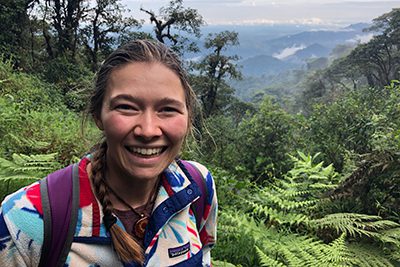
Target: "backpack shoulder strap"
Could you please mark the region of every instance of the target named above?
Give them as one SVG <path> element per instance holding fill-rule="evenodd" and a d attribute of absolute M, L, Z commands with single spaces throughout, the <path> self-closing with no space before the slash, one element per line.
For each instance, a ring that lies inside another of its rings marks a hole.
<path fill-rule="evenodd" d="M 40 181 L 40 187 L 43 210 L 44 232 L 44 238 L 39 267 L 58 266 L 63 266 L 71 246 L 75 230 L 77 219 L 77 213 L 79 205 L 79 182 L 78 163 L 52 173 Z"/>
<path fill-rule="evenodd" d="M 202 221 L 206 203 L 207 195 L 207 189 L 206 182 L 203 176 L 196 166 L 187 161 L 183 160 L 179 160 L 183 165 L 196 184 L 197 184 L 200 190 L 201 194 L 200 198 L 192 204 L 193 211 L 196 218 L 196 225 L 198 230 L 200 231 L 201 223 Z"/>

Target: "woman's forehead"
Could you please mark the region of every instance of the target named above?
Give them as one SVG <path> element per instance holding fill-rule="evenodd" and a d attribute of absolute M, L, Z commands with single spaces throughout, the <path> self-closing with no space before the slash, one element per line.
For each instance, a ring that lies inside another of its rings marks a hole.
<path fill-rule="evenodd" d="M 155 62 L 136 62 L 127 64 L 113 71 L 110 76 L 107 86 L 107 91 L 106 95 L 110 98 L 113 98 L 119 95 L 125 95 L 139 100 L 148 99 L 159 99 L 181 101 L 185 102 L 185 90 L 179 77 L 176 73 L 161 63 Z"/>

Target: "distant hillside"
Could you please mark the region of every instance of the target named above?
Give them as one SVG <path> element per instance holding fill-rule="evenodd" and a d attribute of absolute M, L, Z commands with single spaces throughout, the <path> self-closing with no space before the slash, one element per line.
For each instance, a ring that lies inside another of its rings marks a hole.
<path fill-rule="evenodd" d="M 365 28 L 370 24 L 362 23 L 358 23 L 347 26 L 343 28 L 328 28 L 322 29 L 323 26 L 313 25 L 210 25 L 202 28 L 203 37 L 199 40 L 191 39 L 196 42 L 201 50 L 200 54 L 204 55 L 208 53 L 203 47 L 204 39 L 210 33 L 217 33 L 225 30 L 239 32 L 239 46 L 229 48 L 225 53 L 232 55 L 237 55 L 243 60 L 262 55 L 272 56 L 280 53 L 286 49 L 297 46 L 301 46 L 305 48 L 309 46 L 313 46 L 317 44 L 329 49 L 333 49 L 337 45 L 353 40 L 359 39 L 368 34 L 361 30 Z M 193 54 L 189 53 L 187 57 L 191 58 L 200 57 L 199 53 Z"/>
<path fill-rule="evenodd" d="M 232 87 L 236 89 L 236 96 L 245 101 L 254 101 L 254 98 L 256 95 L 263 94 L 274 96 L 278 102 L 283 103 L 285 98 L 289 96 L 293 96 L 297 90 L 297 84 L 305 75 L 305 70 L 289 70 L 273 75 L 251 76 L 246 76 L 243 80 L 237 81 L 233 80 L 229 82 Z"/>
<path fill-rule="evenodd" d="M 242 72 L 244 76 L 258 76 L 276 74 L 287 70 L 292 69 L 299 67 L 299 64 L 288 63 L 268 55 L 261 55 L 249 58 L 238 63 L 242 66 Z"/>
<path fill-rule="evenodd" d="M 240 45 L 236 47 L 229 47 L 224 53 L 231 55 L 238 55 L 241 59 L 239 63 L 244 79 L 238 82 L 230 81 L 231 85 L 236 89 L 236 95 L 243 99 L 248 100 L 257 92 L 262 92 L 274 95 L 284 100 L 286 94 L 292 94 L 297 87 L 300 80 L 305 75 L 304 71 L 320 69 L 328 64 L 328 58 L 331 54 L 333 49 L 339 45 L 353 45 L 360 40 L 368 39 L 370 34 L 362 31 L 371 25 L 364 23 L 357 23 L 341 28 L 322 28 L 318 25 L 230 25 L 208 26 L 203 29 L 203 38 L 210 33 L 216 33 L 226 30 L 238 32 Z M 199 58 L 199 54 L 188 56 L 192 59 Z M 198 41 L 199 47 L 203 47 L 203 39 Z M 202 50 L 201 55 L 205 55 L 211 51 Z"/>
<path fill-rule="evenodd" d="M 345 29 L 349 29 L 358 31 L 362 31 L 367 28 L 371 26 L 370 24 L 366 23 L 354 23 L 356 24 L 352 24 L 344 28 Z"/>
<path fill-rule="evenodd" d="M 361 30 L 368 26 L 368 24 L 361 23 L 359 24 L 354 24 L 338 30 L 326 30 L 306 31 L 291 35 L 289 35 L 271 40 L 265 43 L 265 47 L 266 46 L 270 47 L 272 51 L 278 52 L 287 47 L 291 47 L 297 45 L 302 45 L 309 46 L 314 44 L 318 44 L 328 48 L 332 49 L 339 44 L 342 44 L 351 40 L 354 40 L 358 38 L 363 35 L 368 35 Z"/>
<path fill-rule="evenodd" d="M 203 38 L 207 36 L 210 33 L 215 33 L 227 30 L 238 32 L 240 45 L 235 47 L 231 47 L 227 52 L 229 54 L 237 54 L 243 59 L 245 59 L 259 55 L 271 55 L 275 52 L 267 45 L 264 45 L 270 40 L 289 35 L 311 30 L 316 27 L 313 25 L 289 25 L 291 24 L 283 25 L 275 24 L 271 25 L 267 24 L 263 25 L 208 25 L 202 28 Z M 198 46 L 202 47 L 202 42 L 200 42 Z"/>

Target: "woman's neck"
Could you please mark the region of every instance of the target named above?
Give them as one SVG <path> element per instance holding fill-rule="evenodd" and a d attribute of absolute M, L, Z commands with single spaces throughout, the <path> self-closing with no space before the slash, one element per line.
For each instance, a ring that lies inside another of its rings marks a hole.
<path fill-rule="evenodd" d="M 116 194 L 132 207 L 135 208 L 142 206 L 148 203 L 154 196 L 158 190 L 154 187 L 159 186 L 159 177 L 155 177 L 154 179 L 135 179 L 132 177 L 127 177 L 113 172 L 108 170 L 105 177 L 108 184 Z M 114 208 L 120 210 L 127 210 L 129 209 L 125 204 L 118 200 L 118 198 L 111 193 L 109 193 L 109 197 L 112 203 Z M 91 172 L 91 165 L 89 162 L 87 169 L 90 178 Z"/>
<path fill-rule="evenodd" d="M 115 193 L 132 207 L 135 208 L 144 205 L 157 193 L 155 188 L 158 184 L 159 177 L 149 180 L 150 179 L 136 179 L 132 177 L 121 176 L 110 173 L 106 176 L 107 181 L 109 185 Z"/>

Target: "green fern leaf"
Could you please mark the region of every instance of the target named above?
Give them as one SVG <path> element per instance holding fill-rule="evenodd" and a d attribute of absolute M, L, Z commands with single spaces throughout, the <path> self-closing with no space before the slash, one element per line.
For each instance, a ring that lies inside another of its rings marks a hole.
<path fill-rule="evenodd" d="M 262 266 L 271 267 L 285 267 L 285 265 L 278 261 L 270 257 L 264 253 L 257 247 L 256 246 L 256 250 L 258 255 L 260 259 L 261 264 Z"/>
<path fill-rule="evenodd" d="M 351 256 L 351 252 L 349 250 L 346 245 L 346 235 L 342 234 L 339 238 L 335 240 L 327 246 L 325 247 L 324 254 L 325 254 L 321 260 L 321 266 L 349 266 L 353 265 L 351 263 L 353 260 Z"/>
<path fill-rule="evenodd" d="M 348 245 L 348 249 L 354 259 L 357 266 L 364 267 L 394 267 L 394 265 L 388 260 L 387 255 L 382 254 L 382 252 L 376 246 L 359 243 L 352 243 Z"/>
<path fill-rule="evenodd" d="M 400 226 L 396 223 L 391 221 L 385 220 L 381 220 L 381 217 L 377 216 L 361 214 L 351 213 L 337 213 L 335 214 L 329 214 L 319 219 L 314 219 L 309 221 L 309 225 L 311 228 L 322 229 L 333 229 L 339 234 L 344 233 L 350 236 L 355 237 L 359 236 L 376 237 L 380 236 L 377 230 L 394 228 Z"/>

